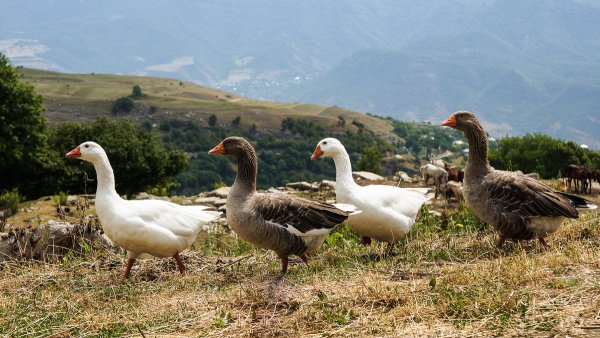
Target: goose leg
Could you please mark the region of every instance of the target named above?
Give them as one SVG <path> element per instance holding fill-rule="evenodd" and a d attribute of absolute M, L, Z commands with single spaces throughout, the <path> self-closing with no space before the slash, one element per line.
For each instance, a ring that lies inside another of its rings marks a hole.
<path fill-rule="evenodd" d="M 280 256 L 282 267 L 282 275 L 285 275 L 287 273 L 288 263 L 288 257 L 286 256 Z"/>
<path fill-rule="evenodd" d="M 545 240 L 543 237 L 540 237 L 538 238 L 540 243 L 541 243 L 543 247 L 548 248 L 550 246 Z"/>
<path fill-rule="evenodd" d="M 390 257 L 393 256 L 393 251 L 395 246 L 395 242 L 388 242 L 385 254 L 386 257 Z"/>
<path fill-rule="evenodd" d="M 371 243 L 371 239 L 370 237 L 362 236 L 361 237 L 361 244 L 364 246 L 370 245 Z"/>
<path fill-rule="evenodd" d="M 175 259 L 179 269 L 181 275 L 185 275 L 186 271 L 185 265 L 184 264 L 178 252 L 174 254 L 173 257 Z"/>
<path fill-rule="evenodd" d="M 130 275 L 130 272 L 135 261 L 135 259 L 133 258 L 129 258 L 127 262 L 125 270 L 123 276 L 124 279 L 128 279 Z"/>
<path fill-rule="evenodd" d="M 308 254 L 305 253 L 299 256 L 304 263 L 307 264 L 308 264 Z"/>
<path fill-rule="evenodd" d="M 505 241 L 505 238 L 501 237 L 500 237 L 498 241 L 496 246 L 497 246 L 498 249 L 501 249 Z"/>

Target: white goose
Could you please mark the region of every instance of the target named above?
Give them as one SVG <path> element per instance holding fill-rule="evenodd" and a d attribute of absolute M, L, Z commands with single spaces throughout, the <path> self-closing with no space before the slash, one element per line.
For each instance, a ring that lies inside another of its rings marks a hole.
<path fill-rule="evenodd" d="M 207 207 L 201 206 L 183 206 L 169 202 L 158 200 L 124 200 L 116 192 L 113 171 L 107 156 L 102 147 L 96 143 L 88 141 L 67 153 L 66 157 L 88 161 L 93 164 L 97 174 L 97 187 L 95 203 L 97 214 L 105 232 L 112 241 L 127 251 L 128 262 L 123 276 L 128 278 L 135 259 L 144 253 L 159 257 L 173 257 L 176 261 L 181 274 L 185 274 L 185 267 L 178 253 L 190 247 L 195 240 L 203 225 L 217 218 L 222 213 L 210 211 L 202 211 Z"/>
<path fill-rule="evenodd" d="M 360 186 L 353 181 L 351 163 L 347 151 L 340 141 L 334 138 L 327 138 L 320 141 L 311 157 L 312 160 L 322 156 L 328 156 L 333 158 L 336 168 L 336 195 L 337 203 L 344 203 L 354 205 L 363 212 L 351 217 L 346 222 L 349 227 L 361 235 L 363 244 L 368 244 L 373 239 L 390 243 L 388 250 L 393 248 L 392 244 L 397 241 L 409 232 L 423 203 L 427 200 L 425 194 L 428 189 L 406 189 L 385 185 L 376 185 Z"/>

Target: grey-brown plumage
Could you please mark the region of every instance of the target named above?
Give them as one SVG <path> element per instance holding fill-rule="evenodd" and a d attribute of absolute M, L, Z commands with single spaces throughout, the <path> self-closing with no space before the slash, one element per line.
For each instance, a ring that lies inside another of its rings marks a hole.
<path fill-rule="evenodd" d="M 256 191 L 257 159 L 254 149 L 246 140 L 240 137 L 228 137 L 208 153 L 233 156 L 237 158 L 238 164 L 237 176 L 227 199 L 226 214 L 229 225 L 241 238 L 261 248 L 272 250 L 282 259 L 282 273 L 287 272 L 288 256 L 293 254 L 299 256 L 306 262 L 306 254 L 318 249 L 331 230 L 338 224 L 342 223 L 350 214 L 351 208 L 347 211 L 342 210 L 333 205 L 317 201 L 276 193 L 260 193 Z"/>
<path fill-rule="evenodd" d="M 592 204 L 582 198 L 556 191 L 549 187 L 531 178 L 518 173 L 496 170 L 490 167 L 487 156 L 488 147 L 487 136 L 475 115 L 469 112 L 456 112 L 442 124 L 465 132 L 469 145 L 469 154 L 464 176 L 464 196 L 467 204 L 481 219 L 490 224 L 499 232 L 499 248 L 506 239 L 517 240 L 526 240 L 538 238 L 542 244 L 547 245 L 543 237 L 557 230 L 565 218 L 578 218 L 578 212 L 575 208 L 597 208 Z"/>

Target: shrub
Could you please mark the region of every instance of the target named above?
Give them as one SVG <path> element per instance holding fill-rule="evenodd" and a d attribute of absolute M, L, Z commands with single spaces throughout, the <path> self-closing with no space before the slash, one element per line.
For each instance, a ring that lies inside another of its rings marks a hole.
<path fill-rule="evenodd" d="M 16 213 L 19 208 L 19 204 L 23 199 L 17 188 L 14 188 L 10 191 L 4 191 L 0 196 L 0 211 L 3 212 L 3 216 L 7 217 L 12 215 Z"/>
<path fill-rule="evenodd" d="M 113 104 L 112 109 L 112 113 L 114 114 L 123 113 L 127 113 L 131 112 L 134 108 L 135 106 L 134 102 L 131 98 L 127 97 L 121 97 L 116 100 Z"/>

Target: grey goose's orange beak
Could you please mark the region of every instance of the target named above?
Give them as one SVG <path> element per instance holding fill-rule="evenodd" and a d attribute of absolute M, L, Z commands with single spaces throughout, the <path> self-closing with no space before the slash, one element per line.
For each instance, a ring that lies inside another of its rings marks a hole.
<path fill-rule="evenodd" d="M 317 145 L 317 146 L 313 153 L 311 157 L 311 160 L 314 160 L 320 157 L 325 153 L 321 150 L 320 145 Z"/>
<path fill-rule="evenodd" d="M 446 126 L 454 128 L 457 124 L 456 117 L 453 115 L 450 116 L 450 117 L 445 120 L 442 124 L 442 126 Z"/>
<path fill-rule="evenodd" d="M 223 142 L 220 143 L 208 152 L 208 154 L 225 154 L 225 150 L 223 144 Z"/>
<path fill-rule="evenodd" d="M 79 146 L 69 152 L 65 155 L 68 158 L 76 158 L 81 157 L 80 147 Z"/>

